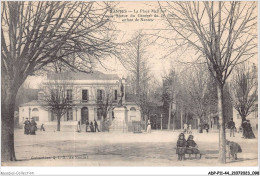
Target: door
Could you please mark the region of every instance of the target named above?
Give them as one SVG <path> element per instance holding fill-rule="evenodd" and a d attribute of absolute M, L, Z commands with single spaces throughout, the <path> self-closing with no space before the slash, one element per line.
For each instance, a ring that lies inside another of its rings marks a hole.
<path fill-rule="evenodd" d="M 87 107 L 83 107 L 81 110 L 81 124 L 85 124 L 87 119 L 88 120 L 89 120 L 88 113 L 88 108 Z"/>

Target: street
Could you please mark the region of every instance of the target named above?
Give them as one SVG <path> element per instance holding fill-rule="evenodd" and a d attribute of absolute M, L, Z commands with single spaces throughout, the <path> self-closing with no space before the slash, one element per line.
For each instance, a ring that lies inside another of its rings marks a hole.
<path fill-rule="evenodd" d="M 37 131 L 36 135 L 24 135 L 22 129 L 15 130 L 15 147 L 17 162 L 2 163 L 2 165 L 17 166 L 221 166 L 218 162 L 218 132 L 201 133 L 197 133 L 197 131 L 193 130 L 194 139 L 198 146 L 202 154 L 202 159 L 195 159 L 193 155 L 190 160 L 186 154 L 186 160 L 182 161 L 177 161 L 176 146 L 177 138 L 180 132 L 176 131 L 152 131 L 152 133 L 114 133 L 102 132 L 98 133 L 74 132 L 69 132 Z M 238 160 L 227 159 L 227 164 L 224 166 L 257 166 L 258 158 L 258 144 L 257 139 L 245 139 L 241 138 L 242 133 L 236 133 L 236 137 L 230 138 L 227 132 L 227 139 L 238 143 L 241 145 L 243 152 L 238 154 Z M 184 136 L 187 140 L 188 133 Z"/>

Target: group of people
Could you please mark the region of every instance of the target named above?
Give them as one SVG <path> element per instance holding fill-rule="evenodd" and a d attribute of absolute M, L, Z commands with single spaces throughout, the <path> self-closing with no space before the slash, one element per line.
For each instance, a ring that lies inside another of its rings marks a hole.
<path fill-rule="evenodd" d="M 247 139 L 251 139 L 255 138 L 255 135 L 254 134 L 249 120 L 245 120 L 245 122 L 244 120 L 242 124 L 241 127 L 242 125 L 243 137 Z"/>
<path fill-rule="evenodd" d="M 30 119 L 32 120 L 30 122 L 28 119 L 27 117 L 24 123 L 24 134 L 29 135 L 29 134 L 32 135 L 36 135 L 37 125 L 37 124 L 34 119 Z"/>
<path fill-rule="evenodd" d="M 94 124 L 91 120 L 90 124 L 88 120 L 86 120 L 86 132 L 96 132 L 96 131 L 100 132 L 99 127 L 98 129 L 98 124 L 96 120 L 94 120 Z"/>
<path fill-rule="evenodd" d="M 191 124 L 186 124 L 185 122 L 184 127 L 184 133 L 191 134 L 192 134 L 191 128 Z"/>
<path fill-rule="evenodd" d="M 176 154 L 178 154 L 178 160 L 184 160 L 185 158 L 185 154 L 189 154 L 189 158 L 190 158 L 191 154 L 195 154 L 196 159 L 197 158 L 197 154 L 200 154 L 200 152 L 198 148 L 198 146 L 194 140 L 193 141 L 194 137 L 193 135 L 189 135 L 188 139 L 186 141 L 184 133 L 180 133 L 178 139 L 177 143 Z M 200 156 L 201 158 L 201 155 Z"/>
<path fill-rule="evenodd" d="M 245 120 L 245 122 L 244 120 L 240 128 L 239 127 L 239 131 L 241 129 L 243 133 L 243 138 L 250 139 L 256 138 L 255 137 L 255 135 L 254 134 L 249 120 Z M 235 130 L 236 132 L 235 121 L 234 123 L 233 118 L 231 118 L 231 119 L 227 124 L 227 128 L 230 129 L 230 137 L 233 137 L 231 136 L 235 137 Z"/>

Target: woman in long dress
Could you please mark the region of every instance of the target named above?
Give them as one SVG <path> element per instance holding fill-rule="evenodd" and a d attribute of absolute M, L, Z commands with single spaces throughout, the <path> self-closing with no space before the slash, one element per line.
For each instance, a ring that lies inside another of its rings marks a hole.
<path fill-rule="evenodd" d="M 30 125 L 30 134 L 32 135 L 36 135 L 37 123 L 33 120 L 35 119 L 32 119 Z"/>
<path fill-rule="evenodd" d="M 77 128 L 77 132 L 81 132 L 80 121 L 78 121 Z"/>
<path fill-rule="evenodd" d="M 148 120 L 147 131 L 147 133 L 151 133 L 151 125 L 150 120 Z"/>

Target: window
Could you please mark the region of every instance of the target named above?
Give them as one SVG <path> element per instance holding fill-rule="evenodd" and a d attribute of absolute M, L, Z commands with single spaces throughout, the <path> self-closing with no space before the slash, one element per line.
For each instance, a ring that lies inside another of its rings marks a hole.
<path fill-rule="evenodd" d="M 88 90 L 82 90 L 82 100 L 84 101 L 88 101 Z"/>
<path fill-rule="evenodd" d="M 51 121 L 56 121 L 57 119 L 57 115 L 56 114 L 52 112 L 51 115 Z"/>
<path fill-rule="evenodd" d="M 71 108 L 67 110 L 66 121 L 72 121 L 73 119 L 73 113 L 72 108 Z"/>
<path fill-rule="evenodd" d="M 114 90 L 114 100 L 117 100 L 117 90 Z"/>
<path fill-rule="evenodd" d="M 73 90 L 69 89 L 67 91 L 67 100 L 71 101 L 72 99 L 72 91 Z"/>
<path fill-rule="evenodd" d="M 33 108 L 32 111 L 38 111 L 38 109 L 37 108 Z"/>
<path fill-rule="evenodd" d="M 97 116 L 98 120 L 101 120 L 102 118 L 102 108 L 98 108 L 97 111 Z"/>
<path fill-rule="evenodd" d="M 135 107 L 131 107 L 130 110 L 131 111 L 136 111 L 136 108 Z"/>
<path fill-rule="evenodd" d="M 130 110 L 130 120 L 136 120 L 136 116 L 137 116 L 136 112 L 136 108 L 135 107 L 131 107 Z"/>
<path fill-rule="evenodd" d="M 97 92 L 97 100 L 102 100 L 104 98 L 102 97 L 103 91 L 100 89 L 98 89 Z"/>

